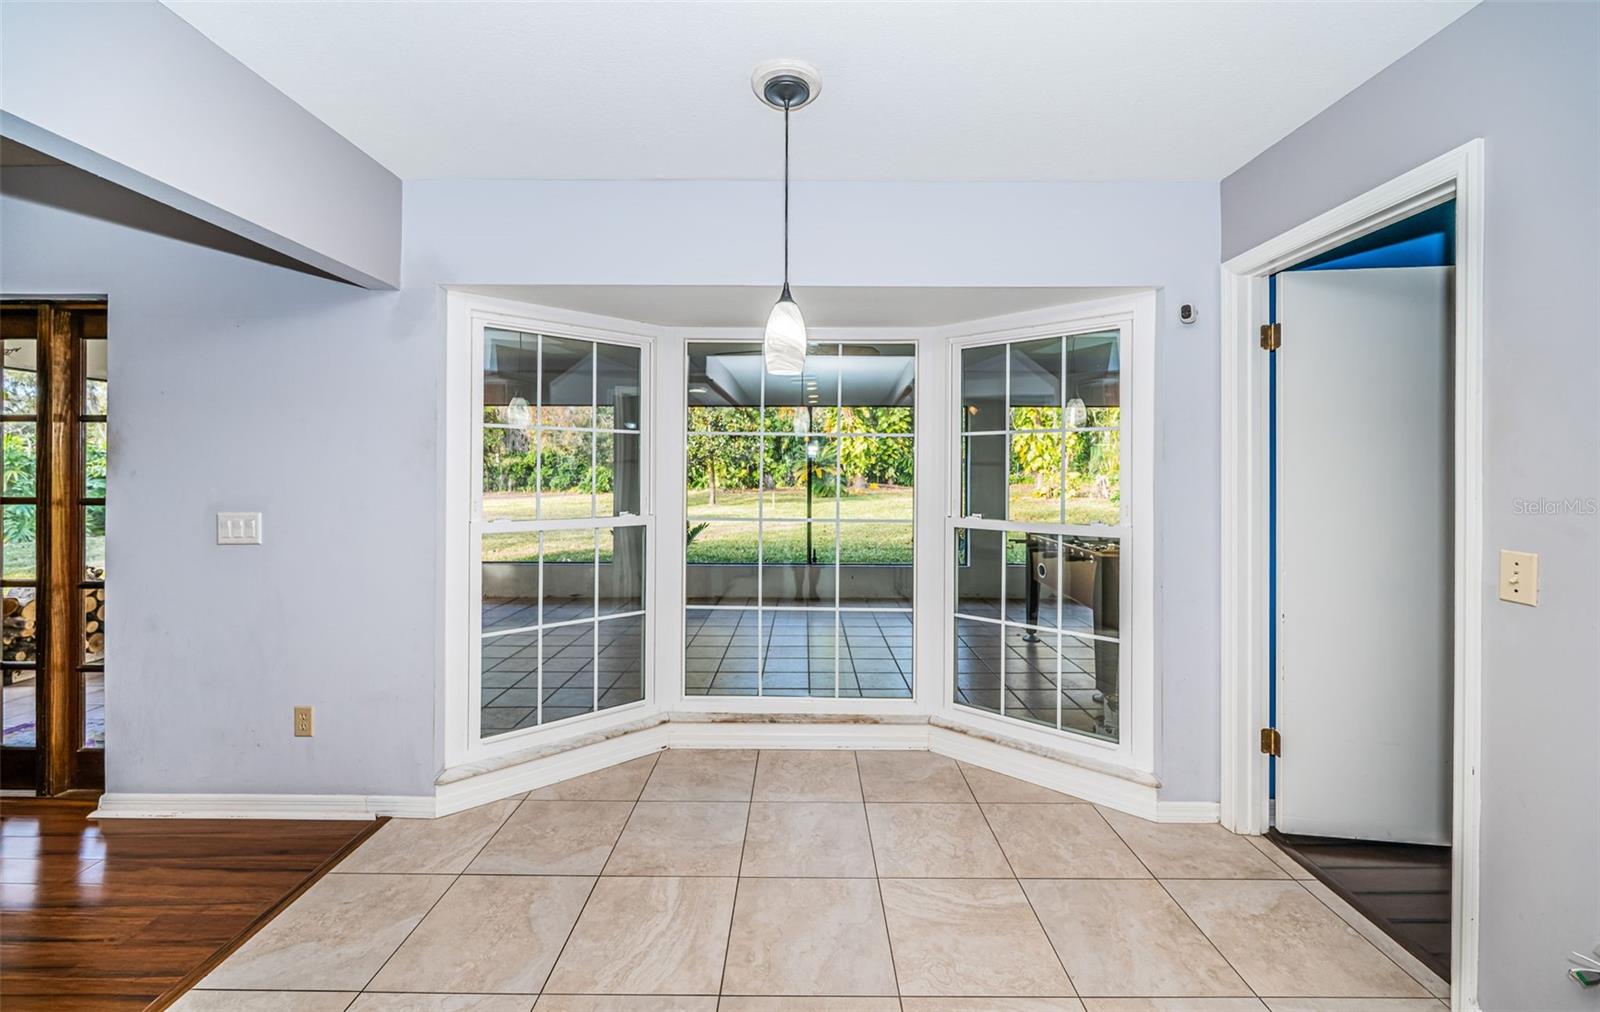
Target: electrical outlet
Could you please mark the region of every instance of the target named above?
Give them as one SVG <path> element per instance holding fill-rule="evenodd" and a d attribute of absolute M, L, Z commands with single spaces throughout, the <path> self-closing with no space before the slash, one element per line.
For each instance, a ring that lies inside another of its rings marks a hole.
<path fill-rule="evenodd" d="M 296 706 L 294 710 L 294 736 L 299 737 L 309 737 L 313 735 L 313 708 L 309 706 Z"/>
<path fill-rule="evenodd" d="M 1530 606 L 1538 606 L 1538 554 L 1501 550 L 1500 562 L 1499 596 L 1501 600 Z"/>

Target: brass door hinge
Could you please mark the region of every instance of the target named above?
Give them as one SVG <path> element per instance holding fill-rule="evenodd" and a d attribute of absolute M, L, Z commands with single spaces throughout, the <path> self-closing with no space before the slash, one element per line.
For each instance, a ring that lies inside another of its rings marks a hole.
<path fill-rule="evenodd" d="M 1282 334 L 1281 323 L 1263 324 L 1260 329 L 1260 344 L 1263 350 L 1274 352 L 1280 348 Z"/>
<path fill-rule="evenodd" d="M 1260 733 L 1260 751 L 1264 754 L 1275 757 L 1281 757 L 1281 734 L 1276 728 L 1261 728 Z"/>

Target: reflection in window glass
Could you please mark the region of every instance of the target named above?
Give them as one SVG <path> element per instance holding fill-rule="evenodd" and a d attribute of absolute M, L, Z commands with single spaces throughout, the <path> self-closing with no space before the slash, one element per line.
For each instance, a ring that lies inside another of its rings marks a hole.
<path fill-rule="evenodd" d="M 691 342 L 687 351 L 686 587 L 688 607 L 685 692 L 696 695 L 800 695 L 907 698 L 911 695 L 911 635 L 915 345 L 827 343 L 812 345 L 802 375 L 783 378 L 766 374 L 759 344 Z M 719 652 L 717 648 L 732 643 L 740 649 Z"/>
<path fill-rule="evenodd" d="M 1120 538 L 1070 530 L 1081 527 L 1122 525 L 1121 470 L 1120 331 L 1105 332 L 965 348 L 961 350 L 961 513 L 984 527 L 956 527 L 955 702 L 1026 722 L 1114 741 L 1119 740 Z"/>
<path fill-rule="evenodd" d="M 643 517 L 642 352 L 637 347 L 491 329 L 484 331 L 484 381 L 481 560 L 482 564 L 481 731 L 485 738 L 643 700 L 647 531 Z"/>

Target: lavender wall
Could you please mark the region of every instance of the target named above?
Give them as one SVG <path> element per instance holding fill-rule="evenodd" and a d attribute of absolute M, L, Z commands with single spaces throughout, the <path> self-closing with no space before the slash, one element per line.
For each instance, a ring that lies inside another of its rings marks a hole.
<path fill-rule="evenodd" d="M 1587 951 L 1600 942 L 1600 811 L 1592 798 L 1600 779 L 1600 742 L 1593 725 L 1600 708 L 1600 524 L 1592 505 L 1600 493 L 1600 343 L 1600 309 L 1600 5 L 1589 3 L 1484 3 L 1222 182 L 1222 257 L 1231 257 L 1476 136 L 1486 140 L 1485 385 L 1485 535 L 1484 629 L 1468 631 L 1482 640 L 1484 667 L 1481 1000 L 1484 1009 L 1595 1009 L 1598 999 L 1564 978 L 1567 950 Z M 1499 602 L 1495 585 L 1500 547 L 1541 554 L 1540 605 L 1533 608 Z M 1590 505 L 1545 512 L 1529 503 L 1575 501 Z"/>

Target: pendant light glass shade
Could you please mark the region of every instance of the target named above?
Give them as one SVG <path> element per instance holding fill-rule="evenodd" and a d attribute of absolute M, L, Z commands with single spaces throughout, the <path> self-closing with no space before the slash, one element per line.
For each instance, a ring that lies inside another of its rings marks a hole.
<path fill-rule="evenodd" d="M 804 320 L 800 309 L 793 299 L 786 283 L 779 299 L 769 314 L 764 337 L 765 366 L 768 372 L 775 375 L 799 375 L 803 370 L 807 347 L 807 334 Z"/>

